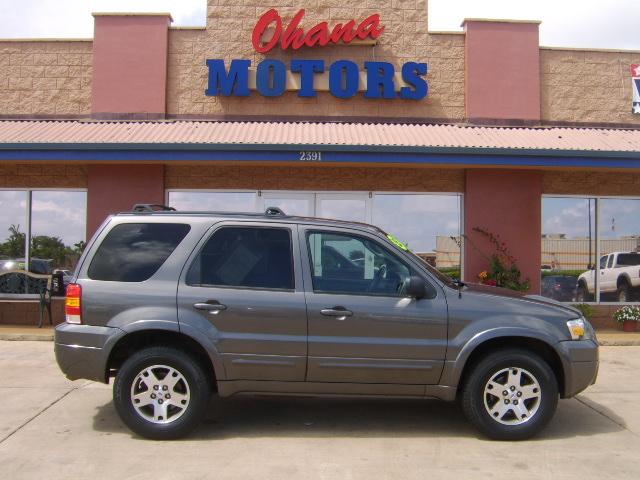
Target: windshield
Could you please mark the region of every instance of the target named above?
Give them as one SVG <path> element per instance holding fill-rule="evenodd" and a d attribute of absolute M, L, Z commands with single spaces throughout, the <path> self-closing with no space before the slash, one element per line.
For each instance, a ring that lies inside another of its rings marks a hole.
<path fill-rule="evenodd" d="M 421 257 L 410 250 L 405 244 L 400 241 L 393 235 L 389 234 L 378 228 L 379 231 L 399 250 L 409 254 L 415 259 L 419 261 L 432 275 L 442 282 L 449 286 L 455 286 L 455 283 L 453 279 L 438 270 Z"/>

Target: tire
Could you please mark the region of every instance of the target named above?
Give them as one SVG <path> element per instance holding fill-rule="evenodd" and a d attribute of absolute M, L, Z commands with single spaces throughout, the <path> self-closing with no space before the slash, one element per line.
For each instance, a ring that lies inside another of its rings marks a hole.
<path fill-rule="evenodd" d="M 579 284 L 577 289 L 576 300 L 578 303 L 582 303 L 590 301 L 590 296 L 588 292 L 587 288 L 583 283 Z"/>
<path fill-rule="evenodd" d="M 617 301 L 621 303 L 625 303 L 631 301 L 631 290 L 629 285 L 626 281 L 622 281 L 619 285 L 617 289 L 616 296 Z"/>
<path fill-rule="evenodd" d="M 462 390 L 462 407 L 467 419 L 482 433 L 493 440 L 522 440 L 533 436 L 542 430 L 554 415 L 558 400 L 558 386 L 556 378 L 549 365 L 533 352 L 519 349 L 510 349 L 496 352 L 488 355 L 481 360 L 468 376 Z M 516 380 L 520 378 L 519 389 Z M 497 390 L 496 394 L 491 393 Z"/>
<path fill-rule="evenodd" d="M 116 409 L 123 422 L 134 432 L 146 438 L 157 440 L 177 439 L 187 435 L 196 428 L 205 415 L 211 392 L 210 384 L 204 370 L 197 361 L 183 351 L 168 347 L 150 347 L 135 353 L 124 362 L 115 379 L 113 390 L 113 398 Z"/>

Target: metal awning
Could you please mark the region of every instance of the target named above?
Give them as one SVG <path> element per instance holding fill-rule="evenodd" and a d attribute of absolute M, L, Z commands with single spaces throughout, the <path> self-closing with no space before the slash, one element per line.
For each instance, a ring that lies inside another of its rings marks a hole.
<path fill-rule="evenodd" d="M 619 168 L 640 168 L 640 129 L 563 128 L 559 127 L 497 127 L 454 125 L 349 123 L 196 121 L 32 121 L 0 120 L 0 159 L 9 160 L 59 160 L 156 159 L 161 161 L 178 160 L 212 160 L 216 159 L 282 161 L 300 160 L 295 152 L 306 151 L 327 152 L 322 161 L 337 162 L 419 163 L 542 166 L 585 166 Z M 531 157 L 547 158 L 545 161 L 533 161 Z M 570 161 L 549 160 L 549 158 L 574 159 Z M 234 152 L 231 159 L 225 152 Z"/>

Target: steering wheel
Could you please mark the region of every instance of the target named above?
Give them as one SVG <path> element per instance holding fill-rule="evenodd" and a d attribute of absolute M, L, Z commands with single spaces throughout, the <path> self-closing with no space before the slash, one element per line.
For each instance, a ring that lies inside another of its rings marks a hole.
<path fill-rule="evenodd" d="M 382 264 L 379 268 L 367 289 L 368 292 L 372 292 L 376 290 L 379 286 L 380 282 L 387 276 L 387 268 L 386 264 Z"/>

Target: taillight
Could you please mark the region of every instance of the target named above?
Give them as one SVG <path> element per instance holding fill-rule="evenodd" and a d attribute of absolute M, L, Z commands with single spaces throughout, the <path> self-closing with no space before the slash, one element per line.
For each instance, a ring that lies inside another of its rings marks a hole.
<path fill-rule="evenodd" d="M 66 321 L 67 323 L 80 324 L 82 323 L 81 314 L 81 303 L 82 289 L 80 285 L 72 283 L 67 286 L 66 293 L 65 309 Z"/>

